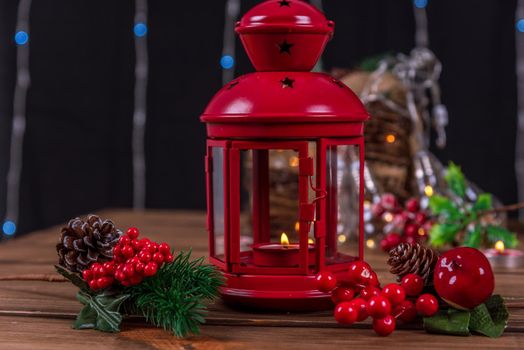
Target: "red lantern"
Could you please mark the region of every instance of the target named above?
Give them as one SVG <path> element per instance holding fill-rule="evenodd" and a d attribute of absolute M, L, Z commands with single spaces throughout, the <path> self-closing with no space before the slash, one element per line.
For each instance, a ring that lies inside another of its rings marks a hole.
<path fill-rule="evenodd" d="M 237 24 L 236 29 L 257 72 L 242 76 L 225 85 L 212 99 L 201 118 L 206 124 L 208 136 L 206 162 L 210 261 L 221 269 L 228 282 L 222 290 L 224 300 L 231 303 L 271 309 L 294 310 L 324 309 L 331 306 L 331 295 L 316 290 L 315 275 L 320 271 L 331 271 L 341 281 L 350 262 L 363 257 L 363 161 L 364 157 L 363 122 L 368 119 L 368 113 L 356 95 L 341 82 L 325 74 L 310 72 L 333 33 L 334 23 L 327 20 L 321 12 L 305 2 L 296 0 L 268 0 L 254 7 Z M 349 154 L 357 164 L 355 175 L 359 194 L 353 215 L 359 218 L 358 249 L 352 256 L 338 250 L 339 201 L 348 199 L 340 197 L 341 171 Z"/>

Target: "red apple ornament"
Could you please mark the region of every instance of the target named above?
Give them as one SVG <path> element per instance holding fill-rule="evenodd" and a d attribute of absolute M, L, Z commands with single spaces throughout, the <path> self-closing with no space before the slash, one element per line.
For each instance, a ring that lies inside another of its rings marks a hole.
<path fill-rule="evenodd" d="M 459 247 L 442 254 L 438 260 L 434 270 L 434 285 L 436 290 L 440 297 L 453 307 L 461 309 L 472 309 L 486 301 L 492 295 L 494 288 L 494 276 L 489 262 L 483 253 L 476 249 L 468 247 Z"/>

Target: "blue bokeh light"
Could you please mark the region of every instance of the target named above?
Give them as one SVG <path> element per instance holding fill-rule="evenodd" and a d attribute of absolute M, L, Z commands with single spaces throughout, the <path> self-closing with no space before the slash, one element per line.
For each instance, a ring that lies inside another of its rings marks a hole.
<path fill-rule="evenodd" d="M 23 31 L 20 31 L 16 32 L 14 39 L 17 45 L 23 45 L 27 43 L 29 39 L 29 36 L 27 32 Z"/>
<path fill-rule="evenodd" d="M 148 30 L 147 25 L 144 23 L 137 23 L 134 25 L 134 29 L 133 29 L 135 36 L 140 37 L 142 37 L 146 35 Z"/>
<path fill-rule="evenodd" d="M 235 62 L 234 58 L 232 56 L 228 55 L 225 55 L 221 58 L 220 63 L 223 69 L 230 69 L 234 66 Z"/>
<path fill-rule="evenodd" d="M 16 231 L 16 224 L 13 222 L 9 220 L 6 220 L 3 225 L 2 228 L 4 234 L 7 235 L 14 235 Z"/>
<path fill-rule="evenodd" d="M 519 32 L 524 33 L 524 18 L 520 19 L 519 19 L 516 24 L 516 27 Z"/>
<path fill-rule="evenodd" d="M 428 0 L 415 0 L 413 1 L 415 6 L 416 7 L 420 9 L 425 8 L 428 4 Z"/>

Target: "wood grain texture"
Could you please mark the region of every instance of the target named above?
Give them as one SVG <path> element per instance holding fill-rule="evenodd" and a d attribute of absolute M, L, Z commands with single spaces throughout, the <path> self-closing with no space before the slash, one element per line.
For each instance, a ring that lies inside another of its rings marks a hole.
<path fill-rule="evenodd" d="M 168 332 L 148 326 L 141 318 L 127 319 L 120 334 L 109 334 L 93 331 L 76 331 L 71 329 L 71 321 L 82 306 L 75 299 L 76 288 L 68 283 L 29 281 L 0 281 L 0 349 L 64 349 L 73 347 L 77 349 L 97 348 L 102 349 L 116 348 L 137 349 L 252 349 L 272 347 L 276 349 L 343 348 L 351 347 L 359 349 L 376 348 L 386 345 L 393 348 L 417 347 L 421 344 L 430 349 L 448 347 L 463 349 L 472 347 L 513 349 L 524 348 L 524 268 L 514 270 L 496 269 L 496 291 L 505 297 L 511 313 L 508 329 L 503 337 L 495 340 L 480 336 L 458 337 L 431 335 L 424 332 L 419 325 L 402 326 L 389 338 L 381 338 L 374 335 L 369 321 L 346 328 L 336 324 L 330 312 L 303 313 L 299 314 L 250 312 L 230 309 L 219 301 L 210 307 L 209 316 L 200 336 L 181 340 L 174 337 Z M 143 234 L 154 240 L 168 242 L 177 250 L 192 249 L 194 257 L 207 256 L 207 236 L 205 230 L 205 215 L 200 212 L 176 211 L 157 211 L 135 212 L 123 210 L 109 210 L 98 213 L 104 217 L 112 218 L 118 227 L 138 226 Z M 53 273 L 56 260 L 55 244 L 58 237 L 59 226 L 18 238 L 0 245 L 0 276 L 34 273 Z M 366 260 L 374 267 L 383 283 L 394 281 L 394 276 L 389 273 L 386 263 L 386 255 L 377 251 L 366 251 Z"/>

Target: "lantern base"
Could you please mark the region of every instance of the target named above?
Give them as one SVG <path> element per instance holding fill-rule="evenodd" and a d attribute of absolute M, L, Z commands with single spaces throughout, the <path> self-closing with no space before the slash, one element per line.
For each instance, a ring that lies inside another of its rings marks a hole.
<path fill-rule="evenodd" d="M 318 291 L 315 286 L 315 276 L 305 275 L 239 275 L 227 273 L 223 273 L 227 280 L 227 284 L 221 290 L 223 300 L 228 304 L 238 307 L 278 311 L 311 311 L 326 310 L 334 307 L 329 294 Z"/>

